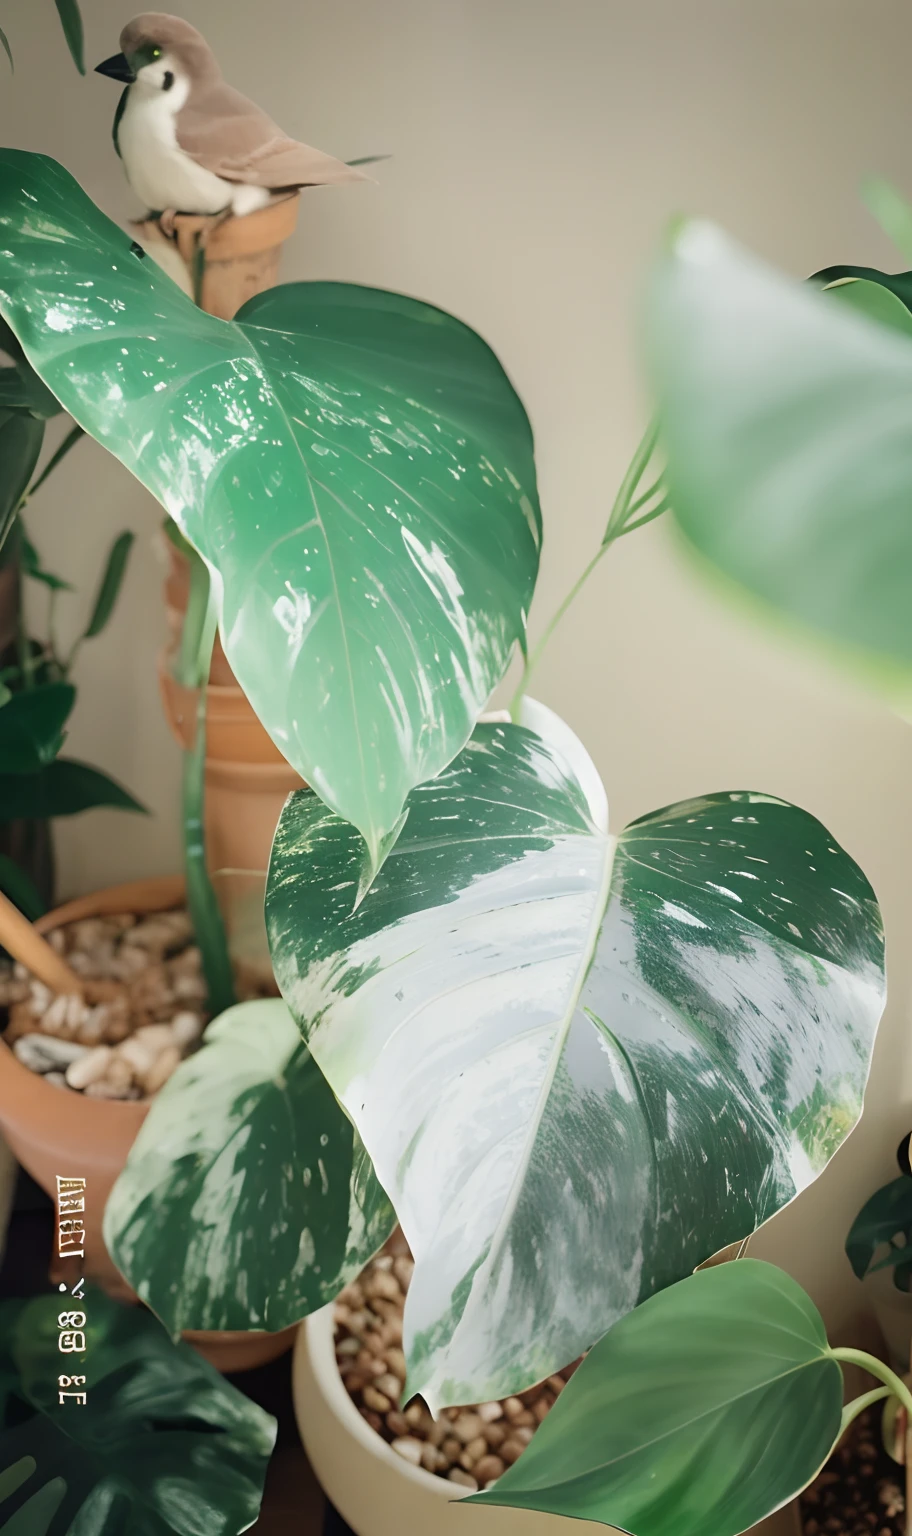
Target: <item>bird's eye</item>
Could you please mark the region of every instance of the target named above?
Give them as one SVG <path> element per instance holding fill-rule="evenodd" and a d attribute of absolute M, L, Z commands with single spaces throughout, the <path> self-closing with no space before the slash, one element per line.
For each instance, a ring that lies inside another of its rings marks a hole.
<path fill-rule="evenodd" d="M 156 59 L 160 57 L 162 52 L 161 48 L 157 47 L 152 48 L 152 58 Z"/>

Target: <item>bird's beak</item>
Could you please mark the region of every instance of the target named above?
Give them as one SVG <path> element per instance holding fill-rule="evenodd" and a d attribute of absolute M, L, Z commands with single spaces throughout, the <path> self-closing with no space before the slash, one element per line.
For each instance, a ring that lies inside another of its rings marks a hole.
<path fill-rule="evenodd" d="M 114 55 L 96 66 L 95 72 L 121 82 L 131 83 L 135 80 L 135 76 L 123 52 Z"/>

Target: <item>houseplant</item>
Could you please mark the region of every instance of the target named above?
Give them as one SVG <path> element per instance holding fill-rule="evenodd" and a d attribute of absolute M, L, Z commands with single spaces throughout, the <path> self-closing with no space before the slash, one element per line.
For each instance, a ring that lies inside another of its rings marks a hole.
<path fill-rule="evenodd" d="M 585 756 L 566 729 L 475 721 L 523 631 L 541 543 L 529 431 L 522 409 L 487 348 L 448 316 L 399 297 L 341 285 L 295 285 L 255 298 L 230 325 L 202 315 L 146 264 L 53 163 L 8 151 L 0 157 L 0 216 L 7 252 L 0 275 L 0 307 L 44 381 L 78 419 L 157 492 L 209 569 L 225 654 L 265 726 L 308 784 L 285 807 L 273 854 L 267 915 L 277 976 L 328 1087 L 326 1112 L 350 1116 L 408 1237 L 417 1264 L 405 1322 L 410 1384 L 435 1407 L 525 1385 L 579 1355 L 619 1317 L 758 1224 L 811 1181 L 856 1121 L 883 994 L 882 941 L 874 896 L 858 868 L 809 815 L 761 793 L 714 794 L 646 817 L 614 839 L 573 768 Z M 346 1227 L 352 1216 L 352 1172 L 320 1189 Z M 60 239 L 51 255 L 33 235 L 34 202 L 54 216 Z M 199 1147 L 184 1145 L 167 1173 L 177 1183 L 193 1170 Z M 102 292 L 85 289 L 100 258 L 107 266 Z M 632 492 L 621 499 L 624 519 L 634 519 Z"/>

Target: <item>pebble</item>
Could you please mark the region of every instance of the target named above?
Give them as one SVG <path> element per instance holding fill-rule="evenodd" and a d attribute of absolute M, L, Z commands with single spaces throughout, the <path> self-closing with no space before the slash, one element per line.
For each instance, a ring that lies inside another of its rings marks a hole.
<path fill-rule="evenodd" d="M 38 1033 L 21 1035 L 13 1044 L 13 1051 L 18 1060 L 32 1071 L 42 1074 L 51 1070 L 63 1070 L 86 1054 L 86 1048 L 78 1044 Z"/>
<path fill-rule="evenodd" d="M 66 1088 L 68 1086 L 65 1074 L 58 1071 L 52 1071 L 44 1074 L 44 1081 L 56 1087 Z"/>
<path fill-rule="evenodd" d="M 67 1088 L 96 1098 L 131 1099 L 150 1097 L 163 1086 L 183 1058 L 198 1047 L 208 1019 L 204 1011 L 206 986 L 189 915 L 184 909 L 138 918 L 131 914 L 111 914 L 81 920 L 50 931 L 48 941 L 79 975 L 84 995 L 55 995 L 20 964 L 0 964 L 0 1026 L 5 1022 L 3 1037 L 23 1065 Z M 375 1374 L 385 1377 L 386 1399 L 397 1401 L 405 1375 L 404 1358 L 389 1362 L 383 1355 L 384 1345 L 401 1343 L 401 1322 L 392 1321 L 386 1337 L 377 1341 Z M 402 1293 L 391 1259 L 379 1282 L 376 1300 L 401 1306 Z M 238 975 L 238 992 L 241 997 L 264 995 L 262 982 Z"/>
<path fill-rule="evenodd" d="M 518 1460 L 574 1371 L 578 1362 L 533 1388 L 505 1399 L 468 1407 L 444 1409 L 436 1420 L 422 1401 L 416 1400 L 400 1409 L 399 1401 L 406 1378 L 406 1359 L 401 1347 L 402 1312 L 415 1265 L 398 1230 L 358 1279 L 345 1287 L 336 1300 L 336 1358 L 344 1384 L 363 1418 L 408 1462 L 468 1489 L 488 1488 Z"/>

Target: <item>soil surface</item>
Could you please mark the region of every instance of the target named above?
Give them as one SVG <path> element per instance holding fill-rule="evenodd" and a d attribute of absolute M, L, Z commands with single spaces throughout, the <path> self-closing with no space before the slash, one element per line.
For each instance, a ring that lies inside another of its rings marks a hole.
<path fill-rule="evenodd" d="M 861 1415 L 814 1482 L 801 1496 L 800 1504 L 804 1536 L 904 1536 L 904 1493 L 905 1469 L 894 1462 L 883 1447 L 881 1435 L 882 1405 L 877 1405 Z"/>

